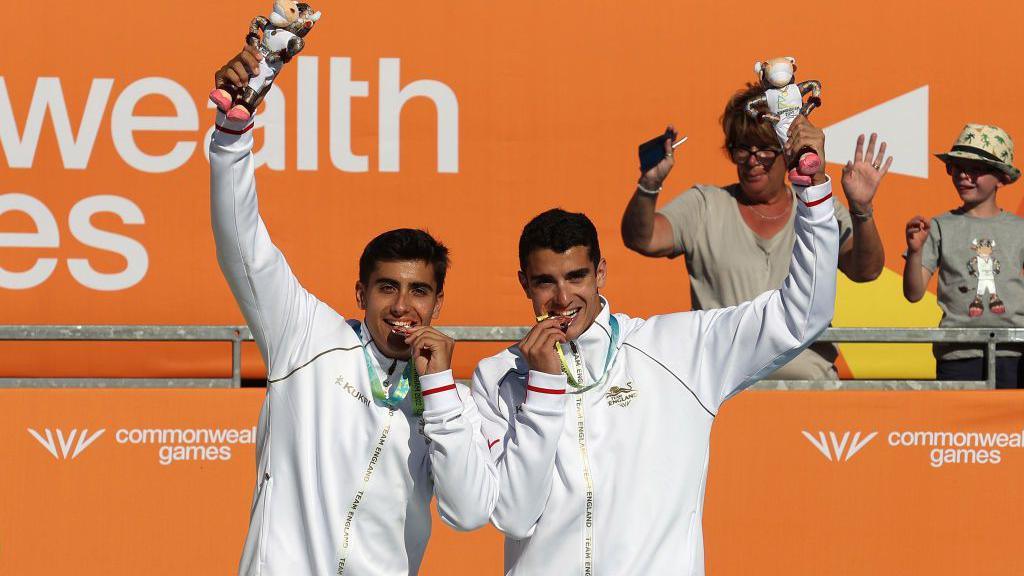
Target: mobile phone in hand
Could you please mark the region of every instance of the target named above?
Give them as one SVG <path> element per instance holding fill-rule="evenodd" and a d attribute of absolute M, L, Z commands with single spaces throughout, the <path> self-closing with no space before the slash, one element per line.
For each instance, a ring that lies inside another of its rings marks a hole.
<path fill-rule="evenodd" d="M 638 148 L 638 153 L 641 173 L 645 173 L 656 165 L 665 157 L 664 142 L 670 140 L 676 136 L 675 132 L 667 129 L 664 133 L 657 136 L 641 144 Z M 674 148 L 686 141 L 688 137 L 684 137 L 671 145 Z"/>

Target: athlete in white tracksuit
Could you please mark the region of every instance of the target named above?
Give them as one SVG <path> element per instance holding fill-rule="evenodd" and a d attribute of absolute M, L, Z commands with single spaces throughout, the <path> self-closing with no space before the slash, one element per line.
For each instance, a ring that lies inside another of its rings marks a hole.
<path fill-rule="evenodd" d="M 342 574 L 361 576 L 416 574 L 431 530 L 430 500 L 436 491 L 440 516 L 455 528 L 472 529 L 486 523 L 496 497 L 496 477 L 479 430 L 479 417 L 467 391 L 454 387 L 451 370 L 421 377 L 424 407 L 422 416 L 415 415 L 411 392 L 394 411 L 373 401 L 368 365 L 393 384 L 404 372 L 406 362 L 385 357 L 359 322 L 347 321 L 301 286 L 279 250 L 273 245 L 257 210 L 251 125 L 231 123 L 220 113 L 210 147 L 212 221 L 220 264 L 268 366 L 267 393 L 259 419 L 257 445 L 257 481 L 248 532 L 239 570 L 240 575 L 286 576 Z"/>
<path fill-rule="evenodd" d="M 482 361 L 474 375 L 473 394 L 484 420 L 484 428 L 499 475 L 499 498 L 491 522 L 505 534 L 505 571 L 513 575 L 659 576 L 704 574 L 702 512 L 712 424 L 722 402 L 793 358 L 828 326 L 833 315 L 838 251 L 838 226 L 833 214 L 830 181 L 797 190 L 796 240 L 789 273 L 781 289 L 766 292 L 754 300 L 731 308 L 660 315 L 646 320 L 612 312 L 606 299 L 593 323 L 569 346 L 563 345 L 565 364 L 586 392 L 567 386 L 567 376 L 531 370 L 518 345 Z"/>

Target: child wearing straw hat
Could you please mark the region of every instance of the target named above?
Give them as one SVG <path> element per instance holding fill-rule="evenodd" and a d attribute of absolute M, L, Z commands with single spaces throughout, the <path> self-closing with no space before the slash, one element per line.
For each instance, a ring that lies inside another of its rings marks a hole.
<path fill-rule="evenodd" d="M 903 282 L 904 295 L 911 303 L 921 299 L 934 272 L 938 269 L 938 302 L 944 314 L 939 327 L 1024 327 L 1024 278 L 1021 273 L 1024 262 L 1024 219 L 1002 209 L 997 204 L 998 189 L 1017 180 L 1022 172 L 1013 165 L 1014 144 L 1009 135 L 998 126 L 967 124 L 949 153 L 935 154 L 943 162 L 962 203 L 960 207 L 929 220 L 916 215 L 906 225 L 907 254 Z M 976 345 L 936 344 L 934 350 L 937 361 L 936 378 L 940 380 L 981 380 L 986 378 L 982 350 Z M 997 388 L 1017 388 L 1021 381 L 1021 347 L 998 349 L 996 382 Z"/>

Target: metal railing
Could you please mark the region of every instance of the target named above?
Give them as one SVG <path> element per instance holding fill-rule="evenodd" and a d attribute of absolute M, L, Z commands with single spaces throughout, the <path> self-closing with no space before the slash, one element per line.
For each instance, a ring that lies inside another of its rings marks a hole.
<path fill-rule="evenodd" d="M 0 388 L 115 388 L 236 388 L 241 386 L 241 342 L 254 340 L 247 326 L 144 325 L 0 325 L 0 341 L 118 341 L 141 342 L 231 342 L 231 378 L 0 378 Z M 1024 329 L 948 328 L 829 328 L 818 342 L 849 343 L 955 343 L 984 345 L 987 380 L 977 381 L 894 380 L 846 380 L 830 381 L 764 380 L 754 386 L 758 390 L 941 390 L 990 389 L 995 387 L 996 346 L 1003 344 L 1024 344 Z M 439 326 L 440 330 L 461 342 L 512 342 L 520 339 L 526 334 L 528 326 Z"/>
<path fill-rule="evenodd" d="M 252 334 L 247 326 L 155 325 L 0 325 L 0 341 L 117 341 L 140 342 L 231 342 L 232 367 L 230 378 L 10 378 L 0 377 L 0 388 L 233 388 L 241 387 L 241 345 L 243 341 L 253 341 Z"/>

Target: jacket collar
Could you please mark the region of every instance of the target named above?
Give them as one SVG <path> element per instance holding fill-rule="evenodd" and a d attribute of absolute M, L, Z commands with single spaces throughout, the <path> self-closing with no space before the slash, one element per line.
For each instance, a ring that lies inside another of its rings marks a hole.
<path fill-rule="evenodd" d="M 575 341 L 578 350 L 582 353 L 585 368 L 588 374 L 590 382 L 595 382 L 602 376 L 606 366 L 612 331 L 610 325 L 610 305 L 604 297 L 600 296 L 602 309 L 590 327 L 581 335 Z"/>
<path fill-rule="evenodd" d="M 360 322 L 357 331 L 362 345 L 369 351 L 378 371 L 379 376 L 383 382 L 390 380 L 396 374 L 400 376 L 404 371 L 407 361 L 388 357 L 379 349 L 371 336 L 368 328 L 364 323 Z"/>

